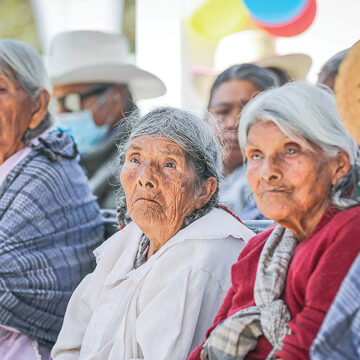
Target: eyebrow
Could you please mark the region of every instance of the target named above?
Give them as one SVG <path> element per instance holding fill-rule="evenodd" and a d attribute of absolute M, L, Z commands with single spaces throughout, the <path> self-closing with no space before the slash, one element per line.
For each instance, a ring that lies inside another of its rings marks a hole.
<path fill-rule="evenodd" d="M 168 155 L 177 156 L 183 156 L 183 152 L 178 150 L 172 149 L 172 148 L 167 146 L 165 151 L 160 151 L 160 153 Z M 133 144 L 129 146 L 128 151 L 133 150 L 137 151 L 141 151 L 142 149 L 142 147 L 135 144 Z"/>

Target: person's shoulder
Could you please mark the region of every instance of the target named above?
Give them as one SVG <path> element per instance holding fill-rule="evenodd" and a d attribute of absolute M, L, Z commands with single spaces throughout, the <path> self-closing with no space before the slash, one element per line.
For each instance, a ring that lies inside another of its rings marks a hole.
<path fill-rule="evenodd" d="M 329 227 L 333 229 L 337 229 L 343 231 L 354 232 L 358 232 L 360 238 L 360 205 L 347 209 L 336 212 L 329 222 L 327 227 Z"/>
<path fill-rule="evenodd" d="M 213 208 L 210 212 L 189 226 L 189 231 L 192 231 L 194 239 L 226 239 L 230 237 L 241 239 L 246 242 L 256 234 L 249 228 L 237 217 L 233 213 L 227 209 L 221 208 Z"/>

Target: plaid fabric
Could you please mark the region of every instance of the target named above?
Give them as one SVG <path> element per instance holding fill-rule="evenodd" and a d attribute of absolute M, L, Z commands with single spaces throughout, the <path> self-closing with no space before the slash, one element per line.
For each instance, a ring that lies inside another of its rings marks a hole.
<path fill-rule="evenodd" d="M 291 318 L 289 311 L 285 303 L 279 298 L 283 292 L 285 286 L 288 268 L 297 245 L 297 241 L 293 233 L 289 230 L 277 225 L 271 234 L 264 247 L 260 256 L 258 266 L 254 288 L 254 297 L 256 305 L 239 311 L 219 324 L 212 332 L 202 348 L 201 360 L 237 360 L 242 359 L 252 350 L 256 347 L 258 337 L 264 334 L 273 346 L 273 349 L 266 359 L 275 359 L 275 353 L 282 348 L 282 340 L 290 331 L 288 324 Z"/>
<path fill-rule="evenodd" d="M 71 138 L 66 134 L 57 131 L 49 134 L 45 140 L 10 171 L 0 188 L 0 323 L 17 329 L 26 335 L 49 347 L 53 345 L 60 330 L 67 303 L 74 289 L 85 275 L 94 269 L 95 263 L 92 252 L 103 240 L 103 223 L 95 197 L 90 192 L 86 177 L 78 164 L 77 151 Z"/>
<path fill-rule="evenodd" d="M 322 360 L 335 359 L 339 360 L 354 359 L 360 359 L 360 253 L 354 262 L 342 284 L 316 338 L 311 349 L 311 359 L 316 360 Z"/>

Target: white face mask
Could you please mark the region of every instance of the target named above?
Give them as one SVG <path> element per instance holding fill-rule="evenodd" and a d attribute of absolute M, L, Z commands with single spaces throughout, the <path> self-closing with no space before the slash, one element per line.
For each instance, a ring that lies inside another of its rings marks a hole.
<path fill-rule="evenodd" d="M 77 145 L 80 154 L 86 153 L 91 148 L 100 141 L 102 137 L 106 134 L 109 129 L 109 125 L 97 126 L 95 124 L 91 110 L 83 110 L 79 111 L 60 114 L 56 115 L 57 126 L 61 129 L 67 132 L 72 136 L 74 140 Z"/>

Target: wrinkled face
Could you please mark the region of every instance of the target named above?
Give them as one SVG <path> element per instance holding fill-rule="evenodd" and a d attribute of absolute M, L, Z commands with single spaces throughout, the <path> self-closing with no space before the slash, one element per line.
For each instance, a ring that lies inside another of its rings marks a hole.
<path fill-rule="evenodd" d="M 32 120 L 32 102 L 27 92 L 20 87 L 20 85 L 13 75 L 8 71 L 0 71 L 0 153 L 0 164 L 2 164 L 5 160 L 18 151 L 24 146 L 23 137 Z"/>
<path fill-rule="evenodd" d="M 130 216 L 142 230 L 149 227 L 164 226 L 171 233 L 176 233 L 181 227 L 186 216 L 194 211 L 196 204 L 196 194 L 194 170 L 187 162 L 182 148 L 178 145 L 165 137 L 156 135 L 145 135 L 133 139 L 126 153 L 125 160 L 120 176 L 121 183 L 125 192 L 127 208 Z"/>
<path fill-rule="evenodd" d="M 306 144 L 287 137 L 274 123 L 257 121 L 250 129 L 247 140 L 246 155 L 248 160 L 247 179 L 255 195 L 258 207 L 265 216 L 278 222 L 293 221 L 305 223 L 309 217 L 315 216 L 324 206 L 327 202 L 328 193 L 332 184 L 337 183 L 334 160 L 322 153 L 320 149 L 312 150 Z"/>
<path fill-rule="evenodd" d="M 225 148 L 227 156 L 224 162 L 225 170 L 227 174 L 231 173 L 234 169 L 242 164 L 243 160 L 238 140 L 238 128 L 242 109 L 252 98 L 259 91 L 250 81 L 244 80 L 230 80 L 223 83 L 214 91 L 209 108 L 210 112 L 215 115 L 223 129 L 223 137 L 225 144 Z"/>

